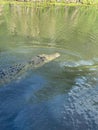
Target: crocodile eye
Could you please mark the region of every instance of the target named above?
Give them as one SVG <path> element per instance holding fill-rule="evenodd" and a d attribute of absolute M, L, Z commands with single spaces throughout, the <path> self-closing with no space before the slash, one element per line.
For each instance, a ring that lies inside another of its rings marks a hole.
<path fill-rule="evenodd" d="M 45 61 L 46 57 L 41 55 L 36 56 L 41 59 L 43 61 Z"/>
<path fill-rule="evenodd" d="M 45 57 L 41 57 L 39 58 L 43 61 L 45 61 L 46 58 Z"/>
<path fill-rule="evenodd" d="M 32 61 L 29 61 L 29 64 L 34 64 L 34 60 L 30 60 Z"/>

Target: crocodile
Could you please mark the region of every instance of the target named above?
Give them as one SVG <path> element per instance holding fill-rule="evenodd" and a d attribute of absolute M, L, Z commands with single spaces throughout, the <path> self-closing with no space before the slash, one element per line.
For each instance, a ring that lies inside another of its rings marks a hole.
<path fill-rule="evenodd" d="M 61 55 L 58 53 L 53 53 L 55 54 L 51 54 L 49 55 L 43 54 L 35 56 L 29 61 L 25 63 L 22 63 L 11 66 L 6 69 L 1 69 L 0 72 L 0 84 L 4 84 L 9 82 L 19 77 L 21 77 L 22 74 L 28 70 L 30 70 L 30 69 L 39 67 L 45 64 L 46 63 L 47 63 L 55 59 Z"/>

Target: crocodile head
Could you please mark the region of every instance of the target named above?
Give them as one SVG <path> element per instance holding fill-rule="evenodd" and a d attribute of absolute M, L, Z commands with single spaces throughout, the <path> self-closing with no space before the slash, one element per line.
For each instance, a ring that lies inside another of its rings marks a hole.
<path fill-rule="evenodd" d="M 29 63 L 33 65 L 35 67 L 37 67 L 49 62 L 55 59 L 61 55 L 58 53 L 53 53 L 55 54 L 46 55 L 48 54 L 43 54 L 33 57 L 31 61 Z"/>
<path fill-rule="evenodd" d="M 56 53 L 48 55 L 44 54 L 38 56 L 41 58 L 43 58 L 44 62 L 45 63 L 49 62 L 59 57 L 61 55 L 59 53 Z"/>

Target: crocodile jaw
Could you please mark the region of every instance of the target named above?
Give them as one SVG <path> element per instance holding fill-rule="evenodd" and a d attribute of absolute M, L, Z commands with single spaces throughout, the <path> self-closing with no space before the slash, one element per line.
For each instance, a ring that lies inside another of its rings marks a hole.
<path fill-rule="evenodd" d="M 45 64 L 46 63 L 47 63 L 59 57 L 61 55 L 58 53 L 53 53 L 55 54 L 46 55 L 48 54 L 43 54 L 33 57 L 33 59 L 29 62 L 28 67 L 29 65 L 35 68 L 39 67 Z"/>

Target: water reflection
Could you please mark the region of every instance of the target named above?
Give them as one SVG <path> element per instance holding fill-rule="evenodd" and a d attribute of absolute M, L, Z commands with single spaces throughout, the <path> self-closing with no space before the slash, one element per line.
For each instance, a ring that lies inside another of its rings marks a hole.
<path fill-rule="evenodd" d="M 62 55 L 60 58 L 35 70 L 29 71 L 27 73 L 24 77 L 19 80 L 14 81 L 1 87 L 0 90 L 0 128 L 3 130 L 40 130 L 79 130 L 98 130 L 98 92 L 98 57 L 98 48 L 97 44 L 98 36 L 98 32 L 97 25 L 98 27 L 97 17 L 98 17 L 96 8 L 86 7 L 67 7 L 39 8 L 35 8 L 7 5 L 2 10 L 0 17 L 1 22 L 0 27 L 0 68 L 4 69 L 15 63 L 25 62 L 32 58 L 32 56 L 44 53 L 50 54 L 54 52 L 58 52 Z"/>
<path fill-rule="evenodd" d="M 81 68 L 81 66 L 79 67 L 71 67 L 67 66 L 62 68 L 62 69 L 57 66 L 57 64 L 52 65 L 53 68 L 52 68 L 48 70 L 48 67 L 45 67 L 39 72 L 46 77 L 47 81 L 47 83 L 43 86 L 44 87 L 40 89 L 35 93 L 34 93 L 37 98 L 38 102 L 40 102 L 44 100 L 48 100 L 52 98 L 57 95 L 60 95 L 68 93 L 72 88 L 72 87 L 77 86 L 75 85 L 82 86 L 88 88 L 88 89 L 94 87 L 92 86 L 96 86 L 97 78 L 96 79 L 97 73 L 97 68 L 93 69 L 95 68 L 92 69 L 84 67 Z M 89 67 L 91 67 L 90 65 Z M 55 67 L 55 71 L 54 69 Z"/>
<path fill-rule="evenodd" d="M 98 128 L 97 116 L 98 114 L 97 108 L 98 108 L 97 100 L 98 98 L 97 94 L 98 90 L 97 86 L 98 84 L 98 79 L 97 72 L 96 70 L 93 74 L 91 70 L 89 73 L 85 72 L 80 73 L 67 72 L 59 68 L 59 63 L 58 65 L 54 63 L 50 64 L 48 64 L 45 66 L 39 69 L 29 73 L 29 74 L 26 78 L 21 80 L 21 81 L 12 83 L 0 89 L 0 103 L 1 101 L 0 110 L 0 114 L 2 118 L 0 118 L 0 123 L 1 128 L 6 130 L 10 128 L 10 130 L 14 130 L 12 129 L 19 130 L 23 129 L 26 130 L 32 130 L 32 129 L 36 130 L 40 128 L 41 130 L 50 129 L 58 130 L 62 127 L 62 130 L 69 129 L 74 130 L 78 129 L 82 130 L 85 128 L 86 130 L 90 129 L 91 130 L 94 128 L 97 130 Z M 51 65 L 53 68 L 49 69 Z M 53 69 L 54 67 L 55 65 L 55 69 Z"/>
<path fill-rule="evenodd" d="M 6 7 L 7 9 L 7 14 L 5 9 L 4 12 L 3 16 L 4 23 L 3 21 L 4 26 L 0 27 L 1 29 L 2 27 L 2 32 L 0 33 L 2 36 L 1 40 L 4 43 L 8 44 L 7 41 L 9 41 L 9 46 L 6 47 L 13 47 L 13 42 L 16 43 L 32 45 L 40 46 L 53 47 L 61 48 L 69 50 L 73 52 L 77 52 L 83 56 L 83 58 L 88 59 L 89 57 L 89 59 L 95 56 L 97 57 L 98 56 L 97 45 L 98 36 L 97 21 L 97 9 L 92 7 L 65 7 L 45 8 L 33 8 L 27 7 L 15 6 L 11 5 L 10 7 Z M 0 44 L 1 47 L 7 46 L 3 44 Z M 86 19 L 85 21 L 84 23 L 84 19 Z M 16 46 L 15 43 L 14 46 Z M 4 35 L 1 34 L 3 33 Z"/>

